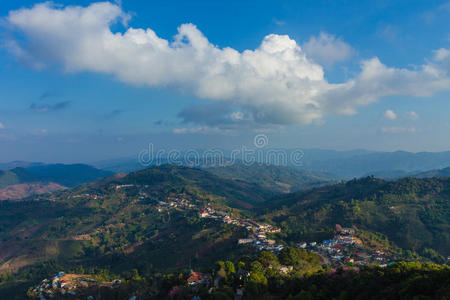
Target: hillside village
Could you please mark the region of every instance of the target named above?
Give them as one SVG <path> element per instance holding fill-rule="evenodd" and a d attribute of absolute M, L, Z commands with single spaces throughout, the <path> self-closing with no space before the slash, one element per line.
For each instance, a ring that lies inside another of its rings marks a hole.
<path fill-rule="evenodd" d="M 184 193 L 170 195 L 161 200 L 153 201 L 156 209 L 160 213 L 167 212 L 173 209 L 181 211 L 186 210 L 192 210 L 197 212 L 199 217 L 203 219 L 210 219 L 230 225 L 242 227 L 246 229 L 248 233 L 248 238 L 241 238 L 236 241 L 238 246 L 249 246 L 258 251 L 267 251 L 275 253 L 279 253 L 286 245 L 268 237 L 269 234 L 276 234 L 281 232 L 281 229 L 272 225 L 245 218 L 237 218 L 228 213 L 212 207 L 210 203 L 206 205 L 198 201 L 191 195 Z M 338 224 L 336 224 L 336 234 L 332 239 L 313 242 L 298 242 L 295 247 L 311 251 L 320 255 L 323 259 L 323 263 L 335 267 L 348 264 L 359 266 L 370 264 L 376 264 L 381 266 L 385 266 L 394 259 L 382 250 L 374 250 L 364 246 L 362 242 L 357 236 L 357 230 L 353 228 L 343 228 Z M 147 190 L 148 186 L 144 185 L 125 184 L 123 185 L 115 185 L 114 190 L 119 191 L 134 188 L 138 190 L 138 200 L 148 200 L 149 196 Z M 72 196 L 75 197 L 89 197 L 93 199 L 99 199 L 101 195 L 94 195 L 86 194 Z M 81 234 L 75 239 L 89 239 L 89 234 Z"/>
<path fill-rule="evenodd" d="M 110 282 L 99 282 L 88 275 L 72 274 L 67 274 L 63 272 L 60 272 L 48 278 L 43 279 L 38 285 L 30 288 L 27 293 L 27 296 L 31 298 L 36 298 L 42 300 L 55 298 L 72 299 L 85 299 L 90 300 L 99 299 L 99 295 L 105 292 L 102 290 L 112 290 L 120 288 L 121 280 L 117 279 Z"/>
<path fill-rule="evenodd" d="M 338 223 L 336 226 L 336 234 L 333 239 L 307 243 L 305 242 L 299 242 L 296 247 L 308 250 L 316 253 L 322 256 L 325 263 L 335 267 L 347 264 L 359 265 L 376 264 L 381 266 L 385 266 L 393 259 L 381 250 L 372 250 L 366 249 L 359 238 L 356 237 L 356 230 L 353 228 L 342 228 Z M 248 245 L 252 246 L 259 251 L 267 251 L 277 253 L 285 247 L 285 245 L 278 243 L 274 240 L 267 237 L 267 234 L 273 234 L 280 233 L 281 229 L 272 225 L 258 222 L 251 219 L 234 218 L 227 213 L 222 211 L 216 210 L 209 206 L 203 209 L 194 204 L 183 195 L 173 197 L 168 197 L 166 202 L 160 200 L 157 208 L 160 213 L 169 208 L 182 208 L 197 209 L 200 217 L 214 219 L 227 224 L 238 226 L 246 228 L 249 234 L 248 238 L 238 239 L 237 245 Z"/>

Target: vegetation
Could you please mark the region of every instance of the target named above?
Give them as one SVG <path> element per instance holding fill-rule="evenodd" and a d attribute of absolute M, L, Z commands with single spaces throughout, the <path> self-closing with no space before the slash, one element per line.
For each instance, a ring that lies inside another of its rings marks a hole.
<path fill-rule="evenodd" d="M 303 171 L 297 168 L 271 165 L 261 164 L 252 164 L 248 166 L 243 164 L 236 163 L 230 166 L 224 167 L 217 167 L 207 168 L 208 171 L 220 177 L 242 181 L 253 183 L 270 190 L 281 193 L 293 192 L 330 183 L 330 179 L 326 175 Z"/>
<path fill-rule="evenodd" d="M 445 262 L 444 257 L 450 256 L 450 232 L 447 227 L 450 222 L 450 179 L 444 178 L 421 179 L 407 178 L 392 182 L 378 179 L 371 177 L 352 180 L 346 183 L 321 188 L 317 188 L 310 191 L 287 195 L 271 201 L 265 217 L 281 225 L 283 230 L 282 237 L 288 241 L 317 240 L 331 236 L 336 223 L 348 227 L 355 226 L 359 229 L 375 233 L 380 233 L 383 237 L 385 245 L 391 242 L 403 249 L 413 251 L 437 258 L 437 262 Z M 433 249 L 440 255 L 433 254 L 428 249 Z"/>
<path fill-rule="evenodd" d="M 435 297 L 445 295 L 444 278 L 449 275 L 447 267 L 418 263 L 395 264 L 385 268 L 369 267 L 332 270 L 322 265 L 324 258 L 308 251 L 286 247 L 277 255 L 267 252 L 257 253 L 254 247 L 237 246 L 237 240 L 248 236 L 245 228 L 199 217 L 198 210 L 208 206 L 235 216 L 260 220 L 281 227 L 282 231 L 268 237 L 287 246 L 292 246 L 301 241 L 319 241 L 333 236 L 336 224 L 357 228 L 358 236 L 365 246 L 392 254 L 399 260 L 445 263 L 450 251 L 449 214 L 450 179 L 443 178 L 421 179 L 406 178 L 398 181 L 385 181 L 370 177 L 285 195 L 263 188 L 259 184 L 219 177 L 205 170 L 165 165 L 135 172 L 125 176 L 114 176 L 70 189 L 20 202 L 0 201 L 0 297 L 7 298 L 19 291 L 24 296 L 28 287 L 57 271 L 71 272 L 125 280 L 121 292 L 138 291 L 145 296 L 168 295 L 176 285 L 183 296 L 201 295 L 202 299 L 209 299 L 208 290 L 186 288 L 186 279 L 191 268 L 221 277 L 218 287 L 214 286 L 214 299 L 227 299 L 234 296 L 238 288 L 245 287 L 245 297 L 277 299 L 321 299 L 340 298 L 344 299 L 407 298 L 412 295 Z M 169 199 L 183 198 L 195 208 L 168 207 Z M 431 288 L 414 289 L 421 277 Z M 369 286 L 370 293 L 364 289 L 364 284 Z"/>

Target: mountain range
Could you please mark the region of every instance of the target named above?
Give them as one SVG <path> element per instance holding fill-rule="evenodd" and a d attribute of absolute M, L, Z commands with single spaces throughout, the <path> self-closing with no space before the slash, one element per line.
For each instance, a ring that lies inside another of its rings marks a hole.
<path fill-rule="evenodd" d="M 100 170 L 90 166 L 82 164 L 74 164 L 70 165 L 60 164 L 51 164 L 14 162 L 12 164 L 3 164 L 10 167 L 20 165 L 24 167 L 15 167 L 9 170 L 0 170 L 0 200 L 11 200 L 24 198 L 34 194 L 41 194 L 75 186 L 83 183 L 92 181 L 96 179 L 113 175 L 115 173 L 107 171 Z"/>
<path fill-rule="evenodd" d="M 315 172 L 329 179 L 346 179 L 344 180 L 372 175 L 383 178 L 392 179 L 408 176 L 432 170 L 445 168 L 450 166 L 450 151 L 442 152 L 421 152 L 415 153 L 403 151 L 389 152 L 382 152 L 363 150 L 358 150 L 342 151 L 318 149 L 302 149 L 303 156 L 300 162 L 294 163 L 288 161 L 281 165 L 297 168 L 306 172 Z M 106 160 L 98 162 L 93 162 L 92 165 L 98 168 L 115 172 L 126 172 L 135 171 L 147 167 L 139 163 L 137 157 L 119 158 L 121 159 Z M 199 161 L 196 167 L 211 167 L 210 162 L 204 161 Z M 230 151 L 222 150 L 224 160 L 231 156 Z M 289 149 L 277 149 L 285 152 L 289 156 L 295 150 Z M 272 164 L 277 165 L 277 163 L 272 161 L 262 161 L 258 163 Z M 159 163 L 165 163 L 170 162 L 166 159 L 162 159 Z M 188 163 L 181 160 L 179 163 L 189 165 Z M 200 157 L 204 150 L 198 150 Z M 271 149 L 266 149 L 264 153 Z"/>
<path fill-rule="evenodd" d="M 267 235 L 276 243 L 292 247 L 302 241 L 309 242 L 333 238 L 337 224 L 357 230 L 359 240 L 373 251 L 380 251 L 400 260 L 422 260 L 442 263 L 450 253 L 450 238 L 448 228 L 450 221 L 450 178 L 408 178 L 390 181 L 369 177 L 342 182 L 330 182 L 326 185 L 316 177 L 277 167 L 261 165 L 246 169 L 242 166 L 226 169 L 203 169 L 169 165 L 161 165 L 126 174 L 118 174 L 45 195 L 30 197 L 25 201 L 0 201 L 0 273 L 12 272 L 17 280 L 10 285 L 34 282 L 44 275 L 59 270 L 89 270 L 94 273 L 107 272 L 127 277 L 134 269 L 144 276 L 206 268 L 220 259 L 235 261 L 241 257 L 255 257 L 256 247 L 237 246 L 237 241 L 249 237 L 245 227 L 226 223 L 226 216 L 231 216 L 237 223 L 255 222 L 281 228 L 281 232 Z M 303 176 L 297 187 L 313 184 L 308 189 L 289 192 L 283 188 L 296 176 Z M 206 208 L 217 212 L 210 218 L 202 217 Z M 18 177 L 25 175 L 13 172 Z M 3 286 L 0 282 L 0 297 Z"/>

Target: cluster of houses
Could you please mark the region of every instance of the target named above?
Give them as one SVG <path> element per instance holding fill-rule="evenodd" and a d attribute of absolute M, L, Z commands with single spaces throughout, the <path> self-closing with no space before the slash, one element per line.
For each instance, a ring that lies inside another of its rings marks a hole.
<path fill-rule="evenodd" d="M 158 212 L 162 212 L 170 208 L 189 208 L 191 209 L 196 208 L 196 205 L 192 204 L 189 199 L 188 200 L 186 196 L 177 196 L 173 197 L 169 196 L 166 201 L 158 201 L 158 203 L 157 208 Z"/>
<path fill-rule="evenodd" d="M 202 273 L 191 270 L 189 277 L 187 279 L 187 285 L 195 292 L 201 287 L 207 287 L 210 293 L 215 289 L 219 289 L 221 282 L 225 279 L 218 274 L 214 275 L 210 273 Z M 236 278 L 242 283 L 235 289 L 235 295 L 234 299 L 238 300 L 242 299 L 245 290 L 242 284 L 245 278 L 249 278 L 250 272 L 240 269 L 236 271 Z M 177 298 L 178 286 L 174 286 L 169 293 L 169 298 L 173 299 Z M 199 297 L 195 297 L 191 299 L 200 299 Z"/>
<path fill-rule="evenodd" d="M 209 206 L 201 209 L 195 203 L 190 195 L 182 194 L 169 196 L 163 201 L 157 201 L 156 209 L 161 212 L 171 209 L 199 209 L 199 217 L 206 218 L 215 219 L 224 223 L 246 228 L 249 233 L 248 237 L 237 240 L 238 245 L 248 245 L 252 246 L 259 251 L 268 251 L 277 253 L 284 248 L 284 245 L 276 243 L 276 241 L 267 237 L 268 233 L 280 233 L 281 229 L 265 223 L 259 223 L 251 219 L 234 218 L 228 213 L 217 210 Z M 381 251 L 370 251 L 364 248 L 361 241 L 356 237 L 354 228 L 345 228 L 336 223 L 336 235 L 333 239 L 307 243 L 302 241 L 295 246 L 318 253 L 323 257 L 324 261 L 332 266 L 338 266 L 350 263 L 356 265 L 365 265 L 371 263 L 376 263 L 382 266 L 386 265 L 390 261 L 390 257 Z M 116 190 L 135 186 L 140 187 L 135 185 L 127 184 L 115 186 Z M 139 198 L 143 199 L 149 197 L 145 192 L 139 191 Z"/>
<path fill-rule="evenodd" d="M 386 266 L 391 259 L 386 253 L 380 250 L 371 251 L 365 248 L 359 238 L 355 237 L 355 229 L 351 228 L 343 228 L 337 224 L 336 229 L 337 233 L 332 240 L 324 240 L 321 242 L 309 242 L 311 243 L 302 242 L 298 243 L 296 247 L 312 251 L 320 255 L 324 259 L 324 263 L 336 267 L 347 264 L 359 265 L 360 266 L 370 264 L 377 264 L 381 266 Z"/>
<path fill-rule="evenodd" d="M 199 212 L 199 216 L 202 218 L 210 218 L 222 220 L 225 224 L 230 224 L 246 228 L 249 233 L 248 238 L 239 239 L 237 243 L 240 245 L 247 245 L 245 244 L 253 245 L 256 249 L 260 251 L 264 250 L 278 253 L 284 246 L 280 244 L 276 244 L 276 241 L 271 239 L 266 238 L 268 233 L 277 233 L 282 232 L 280 228 L 272 226 L 273 225 L 263 223 L 259 223 L 251 219 L 237 219 L 233 218 L 225 212 L 217 211 L 209 207 L 207 207 Z"/>
<path fill-rule="evenodd" d="M 93 300 L 98 298 L 96 295 L 99 288 L 107 288 L 112 289 L 120 287 L 121 281 L 117 279 L 111 282 L 106 282 L 99 284 L 93 279 L 83 275 L 71 274 L 65 274 L 64 272 L 60 272 L 49 278 L 42 280 L 40 284 L 32 288 L 28 292 L 28 296 L 42 300 L 55 298 L 58 299 L 73 299 L 75 298 Z"/>

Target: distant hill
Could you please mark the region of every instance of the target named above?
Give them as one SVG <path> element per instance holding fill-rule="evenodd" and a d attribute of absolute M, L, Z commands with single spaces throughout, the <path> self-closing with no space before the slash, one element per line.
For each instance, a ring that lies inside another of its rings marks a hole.
<path fill-rule="evenodd" d="M 266 189 L 272 190 L 276 192 L 285 193 L 301 190 L 330 183 L 333 182 L 323 174 L 315 174 L 315 172 L 308 172 L 296 168 L 281 166 L 256 164 L 247 165 L 237 163 L 226 167 L 216 167 L 206 168 L 206 170 L 220 177 L 248 182 L 256 184 Z"/>
<path fill-rule="evenodd" d="M 39 177 L 23 168 L 16 168 L 12 170 L 0 170 L 0 188 L 3 188 L 7 186 L 24 183 L 35 182 L 39 181 Z"/>
<path fill-rule="evenodd" d="M 92 163 L 92 166 L 96 167 L 96 168 L 116 173 L 127 173 L 136 171 L 144 169 L 148 167 L 143 165 L 139 162 L 137 157 L 126 157 L 122 158 L 112 159 L 107 160 L 97 161 Z"/>
<path fill-rule="evenodd" d="M 428 171 L 426 172 L 422 172 L 414 175 L 413 177 L 420 178 L 424 178 L 443 177 L 450 177 L 450 167 L 442 169 Z"/>
<path fill-rule="evenodd" d="M 380 152 L 359 154 L 346 157 L 341 157 L 330 159 L 316 159 L 308 157 L 305 153 L 304 160 L 304 166 L 306 169 L 323 172 L 326 172 L 338 175 L 342 178 L 350 179 L 356 177 L 361 177 L 366 175 L 379 173 L 388 178 L 394 178 L 402 174 L 408 174 L 443 168 L 450 166 L 450 151 L 434 153 L 430 152 L 410 153 L 412 152 L 396 151 L 398 152 Z"/>
<path fill-rule="evenodd" d="M 0 170 L 8 170 L 16 168 L 25 168 L 39 166 L 45 165 L 44 163 L 36 162 L 18 161 L 11 161 L 13 162 L 0 163 Z"/>
<path fill-rule="evenodd" d="M 47 183 L 41 182 L 37 182 L 35 183 L 29 183 L 10 185 L 6 187 L 0 189 L 0 200 L 17 200 L 25 198 L 34 195 L 44 194 L 60 190 L 66 189 L 66 187 L 60 185 L 52 182 Z"/>
<path fill-rule="evenodd" d="M 220 202 L 232 207 L 243 208 L 251 208 L 273 197 L 275 193 L 258 186 L 255 184 L 242 181 L 237 181 L 219 177 L 212 173 L 205 170 L 180 166 L 164 165 L 163 166 L 153 167 L 139 171 L 133 172 L 122 178 L 119 182 L 123 184 L 132 184 L 147 185 L 158 191 L 167 194 L 169 190 L 188 191 L 201 195 L 211 195 L 211 199 L 215 199 Z"/>
<path fill-rule="evenodd" d="M 47 191 L 53 191 L 65 187 L 72 187 L 84 183 L 96 180 L 96 179 L 110 176 L 115 173 L 97 169 L 88 165 L 78 164 L 69 165 L 59 164 L 39 165 L 35 164 L 34 166 L 25 168 L 17 167 L 10 170 L 0 170 L 0 194 L 5 196 L 0 198 L 11 199 L 9 195 L 16 197 L 23 195 L 21 198 L 31 195 L 35 190 L 38 194 Z"/>
<path fill-rule="evenodd" d="M 299 164 L 293 164 L 288 161 L 286 166 L 295 167 L 308 173 L 315 172 L 321 177 L 326 174 L 325 178 L 332 177 L 335 179 L 349 179 L 362 177 L 372 175 L 388 179 L 395 179 L 431 170 L 450 167 L 450 151 L 444 152 L 423 152 L 415 153 L 403 151 L 389 152 L 380 152 L 364 150 L 358 150 L 342 151 L 319 149 L 302 149 L 303 156 Z M 127 157 L 129 158 L 112 159 L 93 163 L 94 167 L 114 172 L 130 172 L 145 169 L 144 165 L 140 164 L 137 157 Z M 196 167 L 211 167 L 211 165 L 207 162 L 200 161 Z M 225 159 L 230 156 L 230 151 L 221 150 Z M 197 150 L 198 156 L 202 158 L 203 150 Z M 293 150 L 291 149 L 284 149 L 289 156 Z M 158 163 L 165 163 L 168 161 L 163 159 Z M 266 163 L 271 163 L 276 165 L 276 162 L 263 162 Z"/>
<path fill-rule="evenodd" d="M 114 175 L 114 172 L 102 170 L 100 170 L 91 166 L 83 164 L 48 164 L 50 165 L 36 166 L 25 169 L 37 177 L 42 181 L 54 182 L 64 186 L 71 187 L 84 183 L 88 182 L 93 181 L 99 178 L 106 177 Z"/>
<path fill-rule="evenodd" d="M 278 223 L 281 223 L 287 239 L 309 238 L 325 237 L 332 234 L 335 224 L 340 224 L 347 227 L 355 226 L 361 229 L 381 233 L 398 246 L 404 249 L 416 250 L 420 253 L 428 253 L 429 249 L 434 249 L 444 256 L 450 255 L 450 231 L 448 230 L 450 222 L 450 178 L 435 179 L 422 179 L 406 178 L 396 181 L 387 181 L 371 177 L 367 177 L 340 184 L 318 188 L 308 191 L 291 194 L 271 200 L 267 205 L 267 217 Z"/>

